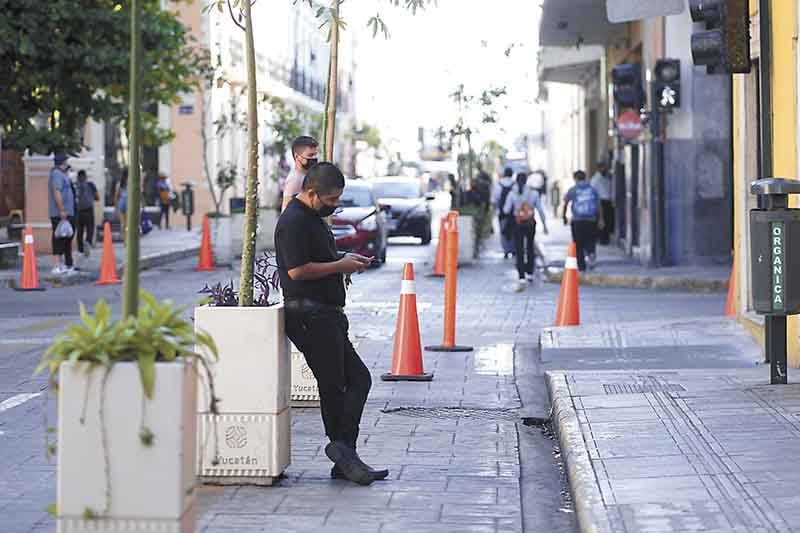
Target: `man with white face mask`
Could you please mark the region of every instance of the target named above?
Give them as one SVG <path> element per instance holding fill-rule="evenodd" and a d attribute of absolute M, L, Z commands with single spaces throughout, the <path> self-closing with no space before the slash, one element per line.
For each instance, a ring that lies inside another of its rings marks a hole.
<path fill-rule="evenodd" d="M 518 292 L 525 289 L 526 281 L 533 282 L 533 277 L 535 253 L 534 243 L 536 228 L 536 222 L 535 213 L 538 212 L 542 223 L 545 235 L 549 233 L 547 227 L 545 214 L 542 205 L 539 191 L 530 185 L 526 173 L 518 173 L 517 178 L 517 184 L 512 190 L 506 200 L 504 212 L 511 213 L 514 218 L 514 238 L 516 253 L 516 265 L 519 278 L 516 288 Z"/>

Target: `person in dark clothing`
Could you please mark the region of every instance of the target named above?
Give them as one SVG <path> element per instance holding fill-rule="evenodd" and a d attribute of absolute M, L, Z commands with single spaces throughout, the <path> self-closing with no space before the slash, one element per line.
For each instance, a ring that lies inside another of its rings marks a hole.
<path fill-rule="evenodd" d="M 95 202 L 99 201 L 99 194 L 97 188 L 93 182 L 88 180 L 85 170 L 79 170 L 77 176 L 77 241 L 78 251 L 88 257 L 94 242 L 95 218 L 94 206 Z"/>
<path fill-rule="evenodd" d="M 604 220 L 597 191 L 588 183 L 585 172 L 579 170 L 574 173 L 576 185 L 569 190 L 564 199 L 564 206 L 563 217 L 565 225 L 567 224 L 567 210 L 571 205 L 572 213 L 572 236 L 577 248 L 576 253 L 579 272 L 583 272 L 587 269 L 586 259 L 589 255 L 590 268 L 594 268 L 597 228 L 604 228 Z"/>
<path fill-rule="evenodd" d="M 59 153 L 54 155 L 54 167 L 50 170 L 48 184 L 48 210 L 53 232 L 51 245 L 55 264 L 52 273 L 57 275 L 70 274 L 75 271 L 72 253 L 72 245 L 71 241 L 74 234 L 75 222 L 75 195 L 72 183 L 67 174 L 69 167 L 67 163 L 68 158 L 66 154 Z M 59 225 L 66 220 L 73 229 L 72 234 L 67 237 L 56 237 L 56 231 Z M 63 255 L 63 264 L 61 260 Z"/>
<path fill-rule="evenodd" d="M 159 177 L 156 186 L 158 192 L 160 211 L 158 222 L 159 229 L 162 229 L 162 218 L 165 222 L 165 229 L 169 230 L 170 228 L 169 215 L 172 192 L 172 188 L 168 178 L 165 174 L 159 174 Z"/>
<path fill-rule="evenodd" d="M 348 338 L 349 322 L 344 312 L 346 283 L 350 274 L 363 272 L 372 260 L 357 254 L 342 254 L 338 252 L 333 234 L 325 219 L 333 213 L 338 205 L 345 183 L 342 172 L 332 163 L 320 163 L 310 168 L 304 179 L 301 193 L 290 201 L 278 220 L 275 232 L 277 264 L 284 297 L 286 331 L 289 338 L 303 354 L 318 383 L 322 417 L 326 434 L 330 441 L 324 450 L 335 465 L 330 473 L 333 478 L 343 477 L 365 486 L 388 476 L 388 470 L 376 470 L 363 463 L 356 452 L 360 421 L 371 385 L 371 375 Z"/>

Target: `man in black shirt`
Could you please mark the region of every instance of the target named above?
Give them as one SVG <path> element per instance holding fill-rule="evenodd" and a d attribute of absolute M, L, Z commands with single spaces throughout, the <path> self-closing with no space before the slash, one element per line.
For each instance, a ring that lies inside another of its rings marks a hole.
<path fill-rule="evenodd" d="M 344 176 L 334 164 L 320 163 L 310 169 L 305 177 L 302 192 L 289 203 L 279 219 L 275 231 L 276 255 L 285 304 L 287 335 L 303 354 L 318 383 L 323 423 L 330 442 L 326 447 L 326 454 L 335 464 L 331 472 L 333 478 L 343 477 L 366 486 L 389 475 L 387 470 L 374 470 L 362 462 L 355 451 L 360 421 L 371 385 L 371 375 L 348 339 L 349 323 L 343 311 L 345 303 L 345 275 L 363 272 L 372 260 L 357 254 L 340 254 L 325 218 L 335 211 L 344 188 Z"/>

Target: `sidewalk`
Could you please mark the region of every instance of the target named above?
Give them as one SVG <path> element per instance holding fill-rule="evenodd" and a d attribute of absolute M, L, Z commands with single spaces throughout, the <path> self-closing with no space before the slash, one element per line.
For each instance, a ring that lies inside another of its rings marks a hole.
<path fill-rule="evenodd" d="M 189 232 L 177 229 L 161 231 L 156 228 L 140 239 L 140 269 L 145 270 L 198 254 L 200 245 L 200 232 L 197 230 Z M 53 258 L 48 254 L 37 254 L 37 265 L 40 282 L 47 286 L 64 286 L 90 282 L 98 279 L 102 255 L 102 239 L 98 239 L 91 250 L 91 254 L 88 258 L 77 252 L 77 244 L 73 241 L 73 257 L 78 271 L 68 275 L 55 275 L 51 273 Z M 0 270 L 0 287 L 16 287 L 19 282 L 21 274 L 19 268 L 9 270 Z M 114 242 L 114 251 L 118 272 L 121 277 L 124 268 L 125 248 L 121 242 Z M 21 268 L 22 258 L 19 262 Z"/>
<path fill-rule="evenodd" d="M 719 292 L 727 290 L 731 268 L 729 265 L 681 266 L 664 267 L 656 269 L 645 266 L 624 254 L 622 250 L 614 246 L 597 246 L 597 267 L 593 270 L 580 275 L 580 284 L 585 285 L 608 287 L 677 290 L 693 292 Z M 550 235 L 545 237 L 542 232 L 537 232 L 537 239 L 551 266 L 547 281 L 561 283 L 564 261 L 571 238 L 570 229 L 559 221 L 550 219 L 549 223 Z"/>
<path fill-rule="evenodd" d="M 655 322 L 649 323 L 647 336 L 642 336 L 643 326 L 623 327 L 556 329 L 542 333 L 542 356 L 552 358 L 556 350 L 580 352 L 614 329 L 620 335 L 607 337 L 603 347 L 618 349 L 632 339 L 650 339 L 634 343 L 643 353 L 648 349 L 672 350 L 679 366 L 700 348 L 705 352 L 725 347 L 729 363 L 751 360 L 753 367 L 685 370 L 577 371 L 551 370 L 547 376 L 553 411 L 581 530 L 587 532 L 628 531 L 798 531 L 800 499 L 794 492 L 800 481 L 800 467 L 791 462 L 799 449 L 800 384 L 770 387 L 768 366 L 754 364 L 761 351 L 734 322 L 714 325 L 712 319 L 693 325 L 661 323 L 661 335 Z"/>

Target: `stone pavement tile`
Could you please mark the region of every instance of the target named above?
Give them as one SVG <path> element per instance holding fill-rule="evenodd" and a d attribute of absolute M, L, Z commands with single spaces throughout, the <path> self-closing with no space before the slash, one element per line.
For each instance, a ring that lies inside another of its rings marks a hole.
<path fill-rule="evenodd" d="M 493 525 L 459 524 L 457 528 L 454 528 L 454 524 L 450 523 L 420 524 L 414 524 L 412 528 L 402 523 L 384 523 L 380 530 L 380 533 L 409 533 L 411 529 L 415 533 L 452 533 L 457 532 L 462 533 L 495 533 L 499 530 Z"/>
<path fill-rule="evenodd" d="M 293 531 L 313 531 L 318 530 L 324 525 L 325 515 L 317 516 L 286 514 L 249 513 L 245 514 L 233 513 L 215 513 L 210 521 L 206 522 L 201 531 L 210 533 L 216 531 Z"/>
<path fill-rule="evenodd" d="M 598 459 L 592 460 L 595 471 L 600 479 L 622 479 L 651 478 L 655 470 L 661 476 L 667 477 L 680 476 L 689 476 L 697 473 L 689 458 L 681 454 L 650 457 L 633 457 Z"/>
<path fill-rule="evenodd" d="M 704 501 L 678 501 L 664 504 L 626 504 L 614 506 L 614 511 L 619 512 L 630 531 L 659 531 L 663 532 L 680 531 L 687 531 L 730 530 L 733 526 L 725 516 L 722 510 L 716 502 Z"/>
<path fill-rule="evenodd" d="M 461 503 L 468 501 L 477 504 L 494 504 L 498 503 L 497 494 L 492 492 L 480 493 L 471 492 L 467 493 L 446 492 L 440 493 L 423 493 L 397 492 L 390 495 L 389 508 L 395 508 L 411 510 L 420 508 L 425 509 L 440 509 L 443 504 L 448 503 Z"/>

